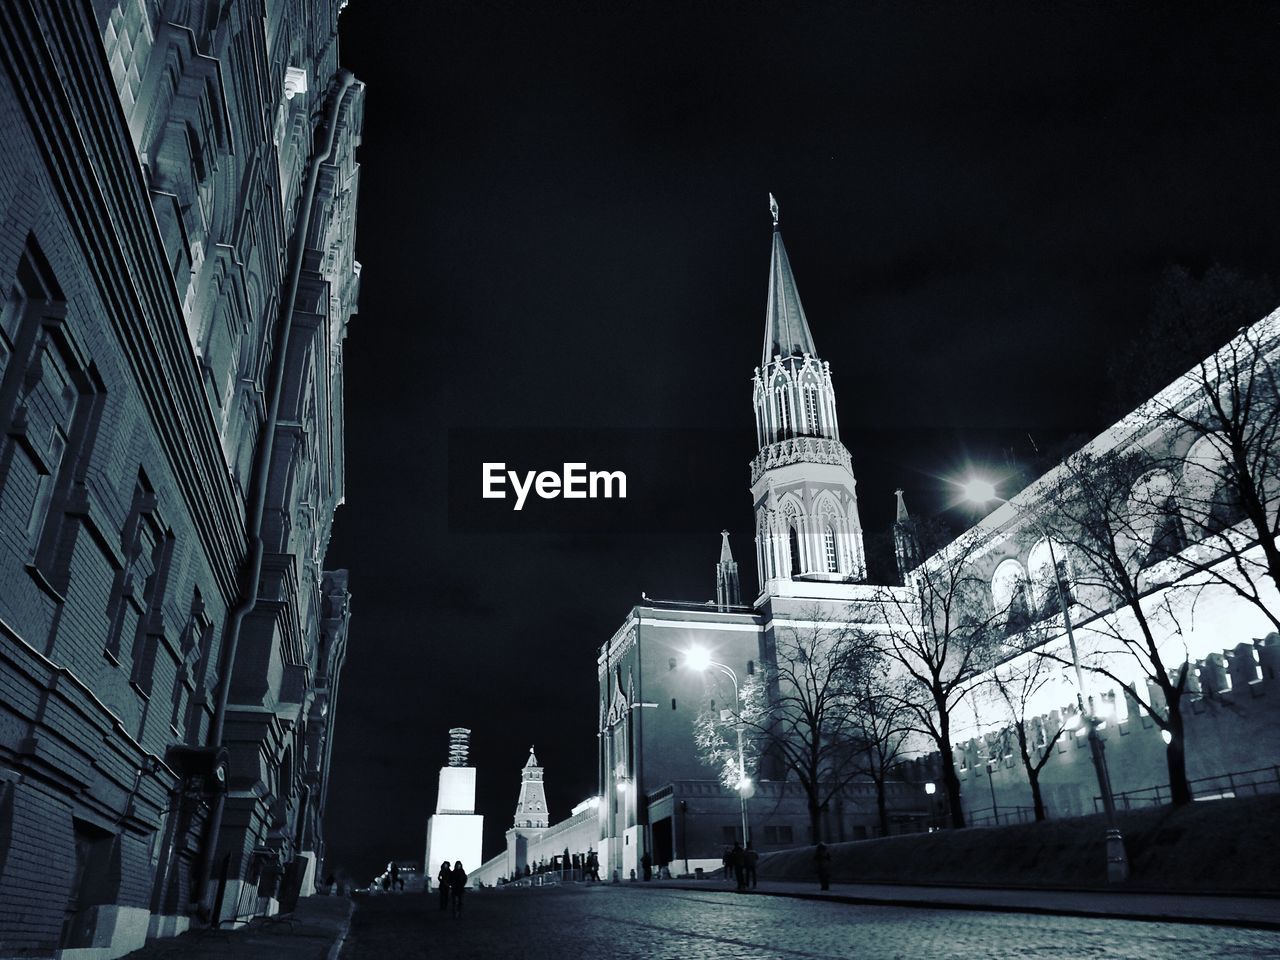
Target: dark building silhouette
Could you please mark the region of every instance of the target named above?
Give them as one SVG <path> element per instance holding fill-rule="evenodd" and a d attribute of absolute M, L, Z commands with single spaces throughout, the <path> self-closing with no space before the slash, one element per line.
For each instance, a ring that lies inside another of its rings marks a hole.
<path fill-rule="evenodd" d="M 313 890 L 337 693 L 350 613 L 346 571 L 323 571 L 332 517 L 343 496 L 343 343 L 360 284 L 353 246 L 363 88 L 337 66 L 338 2 L 283 3 L 242 0 L 23 0 L 0 5 L 0 688 L 0 956 L 54 956 L 59 950 L 94 947 L 96 957 L 115 957 L 190 925 L 269 911 Z"/>

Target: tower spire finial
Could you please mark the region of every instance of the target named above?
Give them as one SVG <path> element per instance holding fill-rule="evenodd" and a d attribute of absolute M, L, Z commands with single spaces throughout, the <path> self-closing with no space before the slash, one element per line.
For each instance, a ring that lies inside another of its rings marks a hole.
<path fill-rule="evenodd" d="M 780 217 L 778 204 L 774 196 L 770 191 L 769 195 L 770 211 L 772 216 L 773 228 L 778 229 Z"/>

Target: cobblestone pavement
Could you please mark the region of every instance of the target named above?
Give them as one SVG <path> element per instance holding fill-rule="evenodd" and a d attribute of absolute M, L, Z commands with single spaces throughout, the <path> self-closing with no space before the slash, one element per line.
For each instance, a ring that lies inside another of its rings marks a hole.
<path fill-rule="evenodd" d="M 424 895 L 361 898 L 341 960 L 413 960 L 417 958 L 544 960 L 586 957 L 626 960 L 744 960 L 924 958 L 1126 958 L 1160 960 L 1188 957 L 1244 958 L 1280 956 L 1280 932 L 1172 923 L 858 905 L 709 891 L 574 885 L 562 888 L 468 891 L 463 918 L 453 920 Z"/>

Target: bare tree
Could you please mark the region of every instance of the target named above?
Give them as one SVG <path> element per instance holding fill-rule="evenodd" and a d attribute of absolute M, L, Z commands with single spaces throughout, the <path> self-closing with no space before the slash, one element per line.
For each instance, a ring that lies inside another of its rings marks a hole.
<path fill-rule="evenodd" d="M 1066 729 L 1066 725 L 1033 712 L 1031 707 L 1041 692 L 1055 680 L 1059 665 L 1053 660 L 1034 652 L 1016 658 L 996 667 L 990 674 L 991 682 L 1005 708 L 1031 791 L 1035 818 L 1038 822 L 1047 818 L 1039 780 L 1041 772 L 1055 753 L 1054 746 Z M 1031 643 L 1038 646 L 1033 638 Z"/>
<path fill-rule="evenodd" d="M 966 534 L 948 544 L 948 530 L 936 521 L 915 519 L 910 522 L 917 556 L 930 558 L 907 573 L 907 586 L 880 588 L 875 600 L 888 631 L 881 644 L 885 655 L 901 669 L 906 683 L 904 701 L 913 713 L 913 729 L 929 738 L 942 758 L 944 784 L 951 826 L 965 827 L 959 781 L 952 752 L 954 711 L 980 681 L 982 672 L 989 668 L 1003 632 L 1003 611 L 996 611 L 985 599 L 986 583 L 977 577 L 971 563 L 982 546 L 976 535 Z"/>
<path fill-rule="evenodd" d="M 741 713 L 728 719 L 742 725 L 751 755 L 774 758 L 790 777 L 794 777 L 805 792 L 813 843 L 822 840 L 822 810 L 861 772 L 857 762 L 861 731 L 858 695 L 862 679 L 875 661 L 875 651 L 866 634 L 853 626 L 816 612 L 802 614 L 806 626 L 779 626 L 775 631 L 771 661 L 760 670 L 761 695 L 753 699 L 750 709 L 744 698 Z"/>
<path fill-rule="evenodd" d="M 1077 633 L 1090 643 L 1081 653 L 1084 667 L 1119 684 L 1167 736 L 1166 758 L 1172 799 L 1175 804 L 1189 803 L 1191 795 L 1186 773 L 1183 707 L 1189 672 L 1186 647 L 1180 640 L 1183 629 L 1169 591 L 1154 589 L 1144 571 L 1176 550 L 1178 516 L 1169 512 L 1171 505 L 1138 493 L 1151 474 L 1152 460 L 1142 452 L 1112 452 L 1100 454 L 1083 451 L 1064 460 L 1062 481 L 1048 490 L 1039 504 L 1046 529 L 1060 547 L 1057 576 L 1068 602 L 1083 608 Z M 1147 684 L 1131 684 L 1117 671 L 1123 662 L 1135 663 Z M 1066 665 L 1071 661 L 1046 649 L 1044 655 Z"/>
<path fill-rule="evenodd" d="M 888 835 L 890 829 L 886 790 L 886 785 L 902 758 L 904 750 L 913 731 L 913 713 L 908 702 L 908 683 L 889 674 L 883 653 L 877 653 L 862 673 L 854 693 L 855 718 L 858 731 L 858 747 L 854 761 L 856 769 L 870 778 L 876 787 L 878 821 L 882 835 Z"/>
<path fill-rule="evenodd" d="M 1201 548 L 1176 552 L 1177 564 L 1186 572 L 1199 575 L 1188 580 L 1195 587 L 1208 583 L 1223 585 L 1264 613 L 1275 629 L 1280 630 L 1280 442 L 1280 314 L 1275 314 L 1241 331 L 1227 345 L 1199 362 L 1181 382 L 1187 389 L 1158 402 L 1172 439 L 1185 449 L 1176 496 Z"/>
<path fill-rule="evenodd" d="M 1269 279 L 1214 264 L 1198 276 L 1177 265 L 1165 269 L 1156 288 L 1146 325 L 1137 339 L 1113 352 L 1113 381 L 1126 409 L 1141 403 L 1178 458 L 1171 472 L 1178 480 L 1176 495 L 1196 548 L 1177 554 L 1181 588 L 1199 589 L 1207 583 L 1222 585 L 1256 607 L 1279 630 L 1280 549 L 1275 542 L 1280 531 L 1280 402 L 1277 387 L 1280 359 L 1280 296 Z"/>

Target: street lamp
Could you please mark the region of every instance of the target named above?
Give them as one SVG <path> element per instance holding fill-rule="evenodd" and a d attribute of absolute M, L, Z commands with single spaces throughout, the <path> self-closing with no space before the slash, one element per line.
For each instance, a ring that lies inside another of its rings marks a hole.
<path fill-rule="evenodd" d="M 986 764 L 988 772 L 989 787 L 992 803 L 994 825 L 999 825 L 999 816 L 993 778 L 994 770 L 998 762 L 997 758 L 989 758 Z"/>
<path fill-rule="evenodd" d="M 1097 732 L 1097 719 L 1088 712 L 1085 705 L 1083 675 L 1067 598 L 1062 583 L 1052 537 L 1035 516 L 1025 509 L 998 495 L 994 485 L 989 481 L 972 476 L 961 485 L 965 499 L 981 506 L 991 501 L 1007 504 L 1032 525 L 1047 543 L 1054 582 L 1070 651 L 1076 680 L 1078 713 L 1085 724 L 1091 755 L 1108 825 L 1107 836 L 1108 879 L 1114 883 L 1127 879 L 1129 871 L 1122 835 L 1116 823 L 1114 802 L 1103 752 L 1105 748 Z"/>
<path fill-rule="evenodd" d="M 715 668 L 723 672 L 730 678 L 733 688 L 735 703 L 735 714 L 738 720 L 736 725 L 738 754 L 738 774 L 737 791 L 739 796 L 744 847 L 749 841 L 748 815 L 746 805 L 747 796 L 754 791 L 754 785 L 746 773 L 739 688 L 737 675 L 729 666 L 713 659 L 705 648 L 695 645 L 686 652 L 685 665 L 698 672 L 704 672 L 710 668 Z"/>

